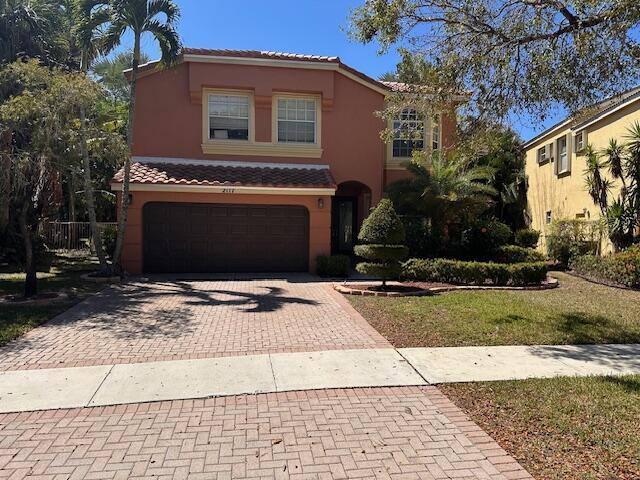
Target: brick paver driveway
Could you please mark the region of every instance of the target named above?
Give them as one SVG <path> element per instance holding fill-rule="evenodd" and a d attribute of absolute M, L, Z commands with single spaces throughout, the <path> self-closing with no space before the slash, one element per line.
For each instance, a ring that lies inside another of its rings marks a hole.
<path fill-rule="evenodd" d="M 56 318 L 0 349 L 0 370 L 67 367 L 266 353 L 385 347 L 391 346 L 349 304 L 326 283 L 314 282 L 314 276 L 296 275 L 284 279 L 222 280 L 187 281 L 157 279 L 150 282 L 134 282 L 121 286 L 109 288 L 79 304 Z"/>
<path fill-rule="evenodd" d="M 434 387 L 403 387 L 399 388 L 311 391 L 126 405 L 122 406 L 0 415 L 0 478 L 184 479 L 280 478 L 305 479 L 379 478 L 392 479 L 449 479 L 454 478 L 502 480 L 532 478 L 477 426 L 471 422 Z"/>

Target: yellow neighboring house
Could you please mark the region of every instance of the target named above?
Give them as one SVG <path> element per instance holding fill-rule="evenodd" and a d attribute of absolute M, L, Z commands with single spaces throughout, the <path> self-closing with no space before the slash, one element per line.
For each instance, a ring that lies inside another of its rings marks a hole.
<path fill-rule="evenodd" d="M 585 179 L 586 161 L 583 148 L 590 143 L 596 151 L 604 150 L 612 137 L 623 143 L 628 128 L 634 121 L 640 121 L 640 86 L 628 91 L 604 101 L 578 114 L 569 117 L 538 135 L 524 144 L 526 156 L 526 173 L 528 181 L 527 201 L 532 228 L 541 231 L 539 249 L 546 251 L 546 238 L 550 231 L 551 223 L 558 219 L 572 219 L 599 220 L 600 211 L 587 193 Z M 603 252 L 611 251 L 611 245 L 608 239 L 602 245 Z M 611 194 L 616 198 L 619 192 L 614 189 Z"/>

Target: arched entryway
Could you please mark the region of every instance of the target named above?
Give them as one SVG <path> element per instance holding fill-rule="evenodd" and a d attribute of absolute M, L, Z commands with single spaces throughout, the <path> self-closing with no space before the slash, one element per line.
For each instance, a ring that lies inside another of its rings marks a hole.
<path fill-rule="evenodd" d="M 360 182 L 354 181 L 348 181 L 339 184 L 332 200 L 332 244 L 331 246 L 333 254 L 353 254 L 353 247 L 357 240 L 357 236 L 362 222 L 367 215 L 371 206 L 371 189 L 366 185 Z"/>

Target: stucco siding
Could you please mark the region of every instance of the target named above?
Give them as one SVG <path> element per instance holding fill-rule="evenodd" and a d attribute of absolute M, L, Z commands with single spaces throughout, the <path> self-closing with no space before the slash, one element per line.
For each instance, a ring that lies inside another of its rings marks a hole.
<path fill-rule="evenodd" d="M 546 223 L 546 214 L 550 211 L 553 219 L 575 219 L 579 216 L 589 220 L 600 220 L 600 211 L 587 193 L 585 180 L 586 158 L 581 154 L 571 153 L 571 170 L 569 174 L 559 176 L 554 173 L 554 162 L 538 164 L 537 157 L 538 148 L 553 142 L 564 135 L 578 133 L 582 128 L 571 129 L 568 125 L 539 139 L 526 149 L 526 173 L 528 181 L 528 191 L 527 196 L 529 213 L 531 217 L 531 227 L 541 232 L 540 250 L 546 250 L 546 237 L 549 233 L 551 225 Z M 633 122 L 640 121 L 640 100 L 586 127 L 587 135 L 587 143 L 591 145 L 598 151 L 605 149 L 611 138 L 616 138 L 620 143 L 624 142 L 627 129 Z M 604 239 L 602 246 L 604 253 L 611 250 L 611 243 Z M 611 199 L 619 195 L 619 185 L 614 182 Z"/>

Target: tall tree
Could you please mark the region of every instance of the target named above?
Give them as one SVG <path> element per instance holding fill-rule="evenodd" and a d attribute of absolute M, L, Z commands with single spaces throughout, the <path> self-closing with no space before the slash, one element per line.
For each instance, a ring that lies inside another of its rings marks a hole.
<path fill-rule="evenodd" d="M 19 56 L 35 58 L 48 65 L 67 66 L 77 65 L 68 34 L 71 27 L 69 6 L 65 0 L 0 0 L 0 63 L 8 63 L 16 60 Z"/>
<path fill-rule="evenodd" d="M 136 95 L 136 87 L 142 53 L 141 48 L 141 39 L 144 34 L 149 33 L 159 45 L 161 52 L 160 68 L 174 63 L 179 55 L 181 44 L 175 28 L 179 15 L 179 7 L 172 0 L 111 0 L 106 2 L 96 3 L 92 8 L 93 15 L 105 21 L 95 27 L 102 30 L 101 46 L 103 54 L 109 52 L 121 44 L 125 32 L 131 32 L 133 39 L 133 52 L 131 70 L 129 75 L 130 89 L 130 96 L 127 127 L 127 141 L 130 154 L 126 156 L 123 167 L 123 184 L 118 221 L 118 229 L 113 261 L 115 267 L 121 269 L 120 262 L 127 220 L 129 201 L 129 190 L 131 159 L 134 144 L 133 129 Z"/>
<path fill-rule="evenodd" d="M 103 274 L 109 274 L 110 269 L 104 251 L 101 232 L 97 223 L 95 204 L 95 195 L 91 175 L 91 165 L 87 143 L 87 124 L 86 111 L 83 105 L 80 105 L 79 116 L 79 148 L 83 166 L 84 194 L 94 248 L 100 265 L 100 269 Z M 75 37 L 81 49 L 80 58 L 80 70 L 83 75 L 87 74 L 90 64 L 97 52 L 96 27 L 108 19 L 105 11 L 92 12 L 96 2 L 92 0 L 87 1 L 79 0 L 74 3 L 73 8 L 75 23 Z"/>
<path fill-rule="evenodd" d="M 64 72 L 57 69 L 49 69 L 38 65 L 36 61 L 11 63 L 0 71 L 0 125 L 2 136 L 8 140 L 2 151 L 9 159 L 12 208 L 10 212 L 18 225 L 24 251 L 26 277 L 24 294 L 28 297 L 37 293 L 36 258 L 34 248 L 39 224 L 46 213 L 56 203 L 55 192 L 60 177 L 68 167 L 68 156 L 59 153 L 68 150 L 63 144 L 68 137 L 67 133 L 77 123 L 79 107 L 87 108 L 95 103 L 99 94 L 99 88 L 84 75 Z"/>
<path fill-rule="evenodd" d="M 549 106 L 557 103 L 574 110 L 636 84 L 640 77 L 640 47 L 638 43 L 640 24 L 640 2 L 632 0 L 366 0 L 364 4 L 355 10 L 352 16 L 352 34 L 362 42 L 378 41 L 383 51 L 396 44 L 407 45 L 399 71 L 402 81 L 430 86 L 433 94 L 443 102 L 458 92 L 471 92 L 470 105 L 484 116 L 505 116 L 511 109 L 545 116 Z"/>

